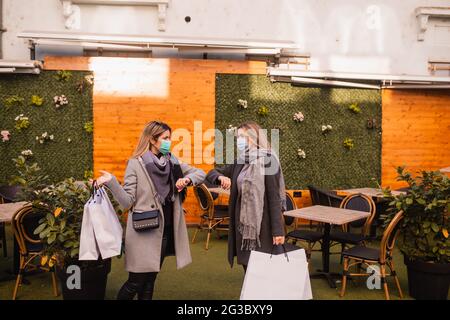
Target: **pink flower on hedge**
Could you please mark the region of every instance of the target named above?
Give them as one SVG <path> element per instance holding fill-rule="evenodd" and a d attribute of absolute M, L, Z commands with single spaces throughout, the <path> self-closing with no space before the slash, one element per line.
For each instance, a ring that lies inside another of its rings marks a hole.
<path fill-rule="evenodd" d="M 0 133 L 2 137 L 2 142 L 9 141 L 10 139 L 10 132 L 7 130 L 2 130 Z"/>

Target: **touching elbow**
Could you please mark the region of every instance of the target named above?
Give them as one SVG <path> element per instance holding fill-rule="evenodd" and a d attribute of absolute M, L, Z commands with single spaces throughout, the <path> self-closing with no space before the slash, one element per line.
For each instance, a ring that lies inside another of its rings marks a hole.
<path fill-rule="evenodd" d="M 202 182 L 206 179 L 206 174 L 202 169 L 199 173 L 199 181 L 203 181 Z"/>

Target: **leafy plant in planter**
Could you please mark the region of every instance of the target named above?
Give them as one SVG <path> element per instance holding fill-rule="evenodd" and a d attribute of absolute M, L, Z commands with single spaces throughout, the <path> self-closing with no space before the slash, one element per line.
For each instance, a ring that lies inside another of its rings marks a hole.
<path fill-rule="evenodd" d="M 12 185 L 21 185 L 21 190 L 17 196 L 19 200 L 30 202 L 35 210 L 47 210 L 46 200 L 48 197 L 48 176 L 42 173 L 36 162 L 30 165 L 29 165 L 25 157 L 20 155 L 17 159 L 13 159 L 13 161 L 17 170 L 17 174 L 12 176 L 8 182 Z"/>
<path fill-rule="evenodd" d="M 87 181 L 77 181 L 73 178 L 69 178 L 55 184 L 48 184 L 48 176 L 40 174 L 40 169 L 36 163 L 29 165 L 22 156 L 14 160 L 19 175 L 13 177 L 13 182 L 21 186 L 20 200 L 31 202 L 33 209 L 45 214 L 43 218 L 39 221 L 39 225 L 34 232 L 43 240 L 44 247 L 41 259 L 41 264 L 50 266 L 56 265 L 58 275 L 61 280 L 63 295 L 64 299 L 103 299 L 105 293 L 107 276 L 111 266 L 111 259 L 92 261 L 78 261 L 81 226 L 85 203 L 90 199 L 90 189 Z M 77 290 L 68 290 L 67 285 L 67 268 L 72 265 L 77 265 L 81 271 L 81 288 Z M 113 201 L 114 206 L 118 204 Z"/>
<path fill-rule="evenodd" d="M 420 175 L 414 177 L 409 173 L 405 171 L 403 166 L 397 169 L 398 176 L 397 180 L 406 182 L 410 190 L 405 194 L 394 196 L 389 189 L 383 189 L 384 197 L 390 200 L 389 207 L 387 214 L 381 217 L 388 223 L 396 212 L 403 209 L 404 217 L 399 226 L 399 241 L 400 249 L 404 255 L 408 270 L 409 290 L 411 296 L 420 299 L 446 299 L 448 294 L 450 279 L 450 240 L 449 236 L 450 224 L 450 178 L 437 171 L 422 171 Z"/>
<path fill-rule="evenodd" d="M 48 205 L 48 211 L 45 217 L 39 221 L 41 225 L 33 232 L 46 242 L 43 258 L 48 257 L 56 257 L 59 264 L 64 265 L 71 263 L 73 259 L 77 258 L 79 249 L 79 237 L 84 204 L 88 201 L 90 195 L 88 187 L 81 183 L 76 183 L 73 178 L 69 178 L 55 185 L 48 189 L 48 199 L 46 202 Z"/>

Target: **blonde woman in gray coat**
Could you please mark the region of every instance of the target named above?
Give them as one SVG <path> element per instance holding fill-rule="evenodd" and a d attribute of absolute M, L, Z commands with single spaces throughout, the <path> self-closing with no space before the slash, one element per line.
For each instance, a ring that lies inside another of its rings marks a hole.
<path fill-rule="evenodd" d="M 100 184 L 104 184 L 110 189 L 114 197 L 124 209 L 129 209 L 125 240 L 125 268 L 129 273 L 129 277 L 118 293 L 118 300 L 132 300 L 137 293 L 139 300 L 152 300 L 155 281 L 165 256 L 175 255 L 178 270 L 192 262 L 191 257 L 187 229 L 182 208 L 187 186 L 201 184 L 205 178 L 205 173 L 201 170 L 179 162 L 170 152 L 171 128 L 165 123 L 153 121 L 145 126 L 133 156 L 129 159 L 124 178 L 124 183 L 122 187 L 113 175 L 105 171 L 100 171 L 104 174 L 96 181 Z M 132 218 L 133 212 L 147 212 L 159 209 L 159 228 L 138 231 L 134 229 Z"/>

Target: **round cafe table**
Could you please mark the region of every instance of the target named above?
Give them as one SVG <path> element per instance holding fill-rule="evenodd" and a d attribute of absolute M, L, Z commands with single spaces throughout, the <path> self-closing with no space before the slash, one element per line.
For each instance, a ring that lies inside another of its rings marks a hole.
<path fill-rule="evenodd" d="M 14 214 L 27 203 L 25 202 L 12 202 L 10 203 L 0 204 L 0 223 L 9 224 L 11 223 Z M 14 236 L 13 259 L 13 265 L 12 272 L 15 276 L 18 274 L 20 262 L 19 263 L 20 256 L 18 244 Z"/>
<path fill-rule="evenodd" d="M 322 242 L 322 269 L 315 274 L 311 274 L 311 277 L 322 276 L 326 278 L 331 288 L 336 288 L 336 284 L 332 277 L 334 274 L 330 272 L 329 267 L 330 245 L 330 235 L 331 225 L 343 225 L 358 220 L 366 218 L 371 214 L 367 212 L 326 206 L 316 205 L 313 206 L 287 211 L 285 211 L 284 215 L 292 217 L 324 223 L 324 234 Z"/>

